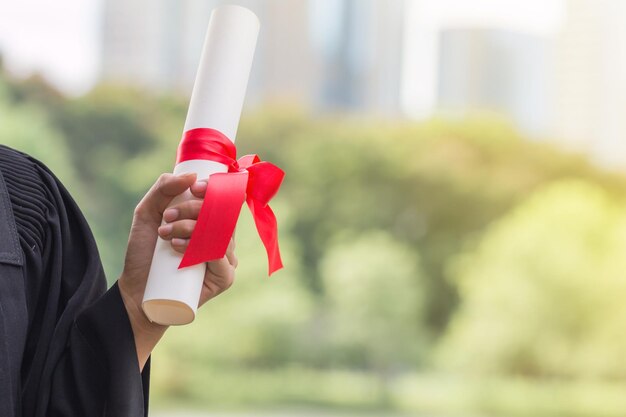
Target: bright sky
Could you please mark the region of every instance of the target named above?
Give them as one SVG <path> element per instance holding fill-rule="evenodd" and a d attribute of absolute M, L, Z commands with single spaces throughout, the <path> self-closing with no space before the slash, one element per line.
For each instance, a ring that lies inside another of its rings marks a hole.
<path fill-rule="evenodd" d="M 0 0 L 0 51 L 9 70 L 20 76 L 25 76 L 35 71 L 43 73 L 46 78 L 67 92 L 79 93 L 89 88 L 97 79 L 99 60 L 100 13 L 103 0 Z M 526 30 L 539 33 L 549 33 L 556 30 L 562 17 L 564 0 L 407 0 L 418 19 L 413 23 L 442 26 L 450 24 L 476 24 Z"/>
<path fill-rule="evenodd" d="M 405 16 L 406 31 L 402 86 L 402 108 L 407 116 L 421 118 L 430 115 L 436 101 L 438 32 L 446 27 L 473 26 L 515 30 L 542 36 L 555 35 L 560 29 L 565 17 L 566 0 L 409 0 L 409 6 Z"/>
<path fill-rule="evenodd" d="M 413 7 L 418 7 L 428 20 L 434 24 L 443 25 L 468 25 L 498 27 L 513 30 L 520 30 L 540 34 L 551 34 L 558 30 L 565 13 L 565 0 L 427 0 L 423 1 L 410 1 Z"/>
<path fill-rule="evenodd" d="M 41 73 L 53 83 L 68 92 L 79 93 L 90 87 L 95 81 L 98 69 L 100 24 L 99 15 L 101 0 L 0 0 L 0 53 L 3 57 L 6 65 L 10 71 L 20 76 L 25 76 L 36 71 Z"/>

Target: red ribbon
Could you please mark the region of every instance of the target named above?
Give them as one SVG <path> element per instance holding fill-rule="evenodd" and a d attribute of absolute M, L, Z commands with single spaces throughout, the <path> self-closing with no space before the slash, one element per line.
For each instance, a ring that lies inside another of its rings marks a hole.
<path fill-rule="evenodd" d="M 215 173 L 210 176 L 203 204 L 188 246 L 178 269 L 205 262 L 223 258 L 235 228 L 244 200 L 245 200 L 253 216 L 257 230 L 267 252 L 270 275 L 283 267 L 279 250 L 276 218 L 268 203 L 278 191 L 284 177 L 284 172 L 276 166 L 268 162 L 261 161 L 257 155 L 247 155 L 236 161 L 236 148 L 233 142 L 217 130 L 206 128 L 197 128 L 185 132 L 178 149 L 177 163 L 189 160 L 211 160 L 228 166 L 228 173 Z"/>

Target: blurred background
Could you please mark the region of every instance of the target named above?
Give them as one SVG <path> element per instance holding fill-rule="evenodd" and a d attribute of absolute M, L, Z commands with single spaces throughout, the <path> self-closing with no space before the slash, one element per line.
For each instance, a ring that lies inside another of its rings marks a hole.
<path fill-rule="evenodd" d="M 56 0 L 0 0 L 0 142 L 39 157 L 57 173 L 80 203 L 95 233 L 110 283 L 119 275 L 134 206 L 160 173 L 171 170 L 210 13 L 220 3 L 242 4 L 257 12 L 263 25 L 237 140 L 241 154 L 254 152 L 284 168 L 288 176 L 273 205 L 278 215 L 286 268 L 268 279 L 263 249 L 245 209 L 237 233 L 240 266 L 234 287 L 204 307 L 193 325 L 171 329 L 153 354 L 151 408 L 154 416 L 345 416 L 626 416 L 626 183 L 626 2 L 622 0 L 247 0 Z"/>

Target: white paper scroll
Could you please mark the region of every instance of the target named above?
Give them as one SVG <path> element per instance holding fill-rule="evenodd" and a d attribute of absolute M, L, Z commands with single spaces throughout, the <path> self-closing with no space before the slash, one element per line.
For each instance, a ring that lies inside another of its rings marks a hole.
<path fill-rule="evenodd" d="M 215 9 L 212 13 L 184 127 L 184 132 L 196 128 L 210 128 L 218 130 L 234 141 L 240 117 L 259 30 L 259 21 L 253 12 L 240 6 L 226 5 Z M 178 325 L 190 323 L 194 320 L 201 292 L 206 264 L 201 264 L 179 270 L 178 267 L 183 255 L 172 250 L 170 242 L 159 238 L 155 250 L 142 304 L 144 312 L 151 321 L 166 325 Z M 212 161 L 190 160 L 177 164 L 173 174 L 196 173 L 199 179 L 205 179 L 214 173 L 227 171 L 226 166 Z M 171 206 L 188 199 L 194 198 L 189 191 L 175 198 Z"/>

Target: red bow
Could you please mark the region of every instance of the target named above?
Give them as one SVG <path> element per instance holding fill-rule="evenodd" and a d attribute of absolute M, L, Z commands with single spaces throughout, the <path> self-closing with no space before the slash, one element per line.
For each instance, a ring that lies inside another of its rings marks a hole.
<path fill-rule="evenodd" d="M 206 128 L 197 128 L 185 132 L 178 149 L 177 163 L 189 160 L 211 160 L 228 166 L 228 172 L 211 174 L 206 193 L 196 225 L 185 253 L 179 265 L 179 269 L 224 257 L 238 219 L 242 205 L 245 199 L 253 217 L 260 237 L 267 251 L 270 275 L 283 267 L 279 250 L 276 218 L 268 203 L 278 191 L 284 177 L 284 172 L 276 166 L 268 162 L 261 161 L 257 155 L 247 155 L 236 161 L 236 148 L 233 142 L 217 130 Z"/>

